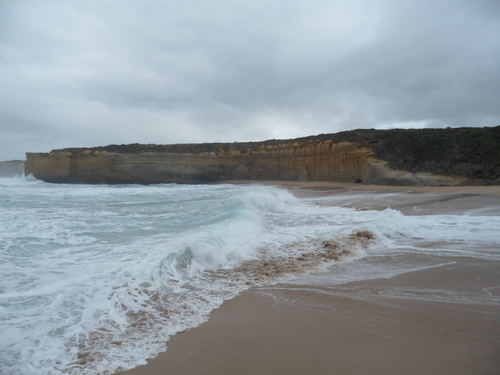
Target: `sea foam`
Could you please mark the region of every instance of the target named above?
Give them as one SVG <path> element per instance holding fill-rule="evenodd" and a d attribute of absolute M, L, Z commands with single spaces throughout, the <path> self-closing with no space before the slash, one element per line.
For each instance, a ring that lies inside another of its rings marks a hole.
<path fill-rule="evenodd" d="M 358 211 L 352 208 L 317 204 L 310 200 L 299 200 L 286 190 L 263 186 L 203 185 L 54 185 L 31 179 L 1 179 L 0 184 L 0 299 L 0 354 L 1 372 L 8 374 L 63 374 L 110 373 L 135 366 L 165 350 L 169 337 L 204 322 L 212 310 L 247 288 L 278 283 L 335 266 L 334 278 L 329 277 L 329 283 L 405 272 L 411 265 L 388 261 L 385 268 L 356 269 L 355 262 L 383 257 L 395 260 L 397 254 L 411 253 L 418 262 L 410 267 L 432 267 L 440 262 L 434 254 L 499 259 L 495 230 L 500 226 L 499 216 L 406 216 L 392 209 Z M 428 245 L 430 237 L 439 244 Z"/>

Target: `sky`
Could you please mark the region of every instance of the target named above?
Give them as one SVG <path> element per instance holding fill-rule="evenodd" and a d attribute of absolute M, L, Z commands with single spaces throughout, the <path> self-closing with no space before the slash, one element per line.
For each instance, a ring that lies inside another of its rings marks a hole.
<path fill-rule="evenodd" d="M 259 141 L 269 139 L 285 139 L 362 128 L 422 128 L 500 125 L 500 0 L 482 0 L 204 0 L 0 0 L 0 160 L 25 159 L 25 152 L 44 152 L 65 147 L 90 147 L 114 144 L 145 143 L 166 144 L 181 143 Z"/>

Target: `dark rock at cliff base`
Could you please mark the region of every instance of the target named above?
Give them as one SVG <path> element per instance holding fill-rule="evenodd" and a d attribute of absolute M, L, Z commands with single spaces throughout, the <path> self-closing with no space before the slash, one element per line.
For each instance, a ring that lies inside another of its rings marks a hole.
<path fill-rule="evenodd" d="M 479 128 L 411 129 L 375 130 L 371 129 L 360 129 L 332 134 L 323 134 L 295 139 L 252 142 L 156 145 L 131 144 L 89 148 L 71 148 L 54 150 L 47 154 L 27 153 L 26 171 L 43 180 L 55 182 L 112 183 L 156 183 L 161 182 L 194 183 L 236 179 L 275 180 L 330 181 L 401 185 L 434 185 L 497 184 L 500 178 L 500 126 Z"/>

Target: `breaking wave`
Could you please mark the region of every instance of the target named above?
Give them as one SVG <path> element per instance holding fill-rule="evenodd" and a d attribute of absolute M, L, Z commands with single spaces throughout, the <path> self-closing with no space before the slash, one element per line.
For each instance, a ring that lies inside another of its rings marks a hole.
<path fill-rule="evenodd" d="M 273 187 L 220 185 L 213 186 L 161 185 L 144 186 L 128 185 L 56 185 L 30 179 L 17 179 L 0 184 L 0 224 L 4 229 L 0 235 L 0 327 L 2 334 L 0 349 L 1 372 L 8 374 L 61 374 L 110 373 L 137 366 L 165 349 L 170 336 L 201 324 L 224 301 L 251 287 L 274 284 L 326 269 L 333 265 L 350 263 L 374 253 L 382 257 L 404 241 L 413 244 L 412 251 L 427 252 L 419 243 L 430 237 L 465 241 L 472 236 L 491 236 L 482 218 L 434 217 L 431 222 L 423 217 L 409 218 L 394 210 L 375 211 L 333 206 L 322 206 L 296 198 L 287 191 Z M 491 228 L 500 224 L 495 217 L 489 217 Z M 485 250 L 484 256 L 495 256 Z"/>

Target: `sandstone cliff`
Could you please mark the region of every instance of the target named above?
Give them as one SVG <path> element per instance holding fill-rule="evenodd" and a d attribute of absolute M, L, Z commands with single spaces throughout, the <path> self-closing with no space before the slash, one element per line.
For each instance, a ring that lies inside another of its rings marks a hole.
<path fill-rule="evenodd" d="M 54 150 L 49 153 L 27 153 L 25 172 L 48 182 L 87 183 L 201 183 L 235 179 L 358 182 L 370 184 L 417 185 L 500 184 L 500 127 L 491 128 L 430 129 L 414 130 L 360 130 L 288 140 L 271 140 L 262 142 L 167 145 L 115 145 L 104 147 Z"/>

